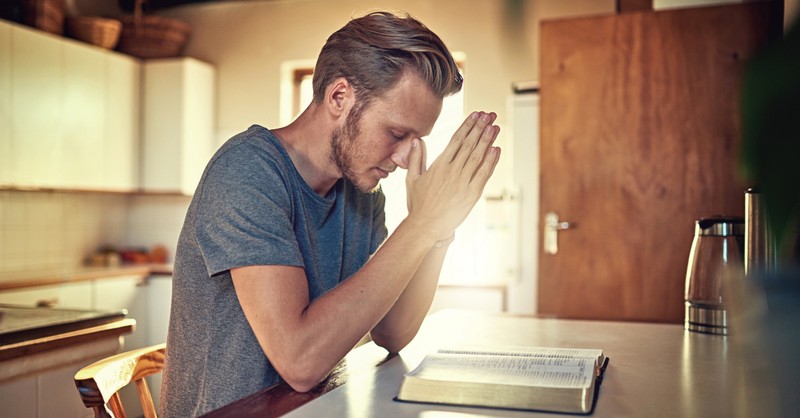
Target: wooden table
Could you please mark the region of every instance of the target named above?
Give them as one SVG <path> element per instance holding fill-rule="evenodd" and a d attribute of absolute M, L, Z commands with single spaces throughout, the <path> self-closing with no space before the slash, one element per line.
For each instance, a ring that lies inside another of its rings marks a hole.
<path fill-rule="evenodd" d="M 339 365 L 329 378 L 309 393 L 296 393 L 283 384 L 266 389 L 211 412 L 206 417 L 384 417 L 447 418 L 565 416 L 519 411 L 403 403 L 394 401 L 403 375 L 417 366 L 425 355 L 441 347 L 463 344 L 518 345 L 602 348 L 610 360 L 601 388 L 594 413 L 595 417 L 676 417 L 747 416 L 757 412 L 760 417 L 774 414 L 761 381 L 752 379 L 752 370 L 734 366 L 738 361 L 728 337 L 685 332 L 681 325 L 548 319 L 445 309 L 428 317 L 418 335 L 399 355 L 390 356 L 373 342 L 354 349 Z"/>

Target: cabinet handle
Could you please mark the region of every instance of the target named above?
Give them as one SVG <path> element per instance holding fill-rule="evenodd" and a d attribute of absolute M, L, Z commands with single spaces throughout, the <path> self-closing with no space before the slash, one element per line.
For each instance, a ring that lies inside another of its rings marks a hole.
<path fill-rule="evenodd" d="M 53 298 L 37 300 L 35 306 L 39 308 L 52 308 L 58 305 L 59 301 L 60 300 L 57 297 Z"/>

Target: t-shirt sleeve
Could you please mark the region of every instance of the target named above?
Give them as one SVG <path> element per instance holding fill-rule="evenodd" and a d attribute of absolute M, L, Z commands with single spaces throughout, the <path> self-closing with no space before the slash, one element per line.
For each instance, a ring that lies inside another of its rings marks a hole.
<path fill-rule="evenodd" d="M 200 250 L 206 262 L 208 274 L 212 276 L 233 268 L 254 265 L 282 265 L 303 266 L 303 261 L 293 228 L 292 207 L 288 181 L 278 168 L 278 163 L 264 150 L 253 145 L 242 144 L 229 150 L 214 160 L 206 171 L 200 198 L 198 202 L 196 221 L 194 228 Z"/>

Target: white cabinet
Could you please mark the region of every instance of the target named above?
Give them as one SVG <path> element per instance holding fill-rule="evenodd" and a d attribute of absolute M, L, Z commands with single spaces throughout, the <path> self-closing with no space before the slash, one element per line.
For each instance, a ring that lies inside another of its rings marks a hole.
<path fill-rule="evenodd" d="M 147 331 L 148 345 L 158 344 L 166 341 L 168 329 L 171 305 L 172 287 L 172 276 L 155 275 L 149 278 L 147 291 L 148 306 Z M 160 401 L 162 377 L 161 373 L 148 377 L 148 384 L 156 407 Z"/>
<path fill-rule="evenodd" d="M 191 58 L 178 58 L 147 61 L 143 63 L 143 135 L 142 158 L 142 188 L 147 191 L 166 192 L 180 192 L 188 195 L 193 194 L 203 170 L 213 151 L 215 70 L 211 65 Z"/>
<path fill-rule="evenodd" d="M 89 280 L 84 282 L 66 283 L 45 286 L 41 286 L 0 292 L 0 304 L 9 304 L 35 307 L 39 304 L 46 304 L 51 307 L 66 309 L 82 309 L 89 310 L 93 308 L 92 291 L 92 284 Z"/>
<path fill-rule="evenodd" d="M 28 376 L 7 381 L 0 381 L 0 404 L 2 408 L 0 416 L 20 418 L 55 417 L 90 418 L 94 416 L 91 409 L 86 408 L 81 401 L 73 379 L 74 374 L 83 366 L 99 359 L 99 358 L 83 360 L 79 363 L 64 366 L 38 374 Z"/>
<path fill-rule="evenodd" d="M 0 292 L 0 303 L 33 306 L 40 301 L 56 301 L 54 307 L 63 308 L 102 310 L 110 311 L 124 309 L 128 311 L 127 317 L 137 321 L 134 333 L 125 336 L 122 352 L 166 341 L 171 295 L 171 276 L 153 276 L 147 279 L 139 275 L 130 275 L 34 287 Z M 76 355 L 71 355 L 73 363 L 55 369 L 7 381 L 0 380 L 0 405 L 10 405 L 8 410 L 0 413 L 0 417 L 7 416 L 31 417 L 40 416 L 54 416 L 89 417 L 93 414 L 81 404 L 71 377 L 82 367 L 98 359 L 75 359 Z M 121 396 L 129 416 L 141 416 L 142 414 L 134 384 L 121 391 Z M 156 406 L 160 398 L 161 374 L 147 378 Z"/>
<path fill-rule="evenodd" d="M 70 188 L 103 188 L 103 154 L 105 109 L 104 96 L 105 82 L 104 78 L 105 68 L 104 55 L 96 50 L 73 42 L 61 42 L 63 57 L 62 73 L 63 91 L 63 98 L 61 110 L 61 149 L 62 177 L 59 186 Z"/>
<path fill-rule="evenodd" d="M 95 280 L 94 287 L 94 305 L 96 310 L 106 310 L 127 309 L 128 313 L 127 318 L 134 318 L 137 322 L 135 332 L 125 337 L 123 351 L 149 346 L 148 337 L 149 326 L 148 321 L 149 314 L 148 291 L 149 286 L 146 280 L 139 276 L 124 276 L 115 278 L 106 278 Z M 126 412 L 131 416 L 141 416 L 142 414 L 135 385 L 130 385 L 119 392 L 123 403 L 126 407 Z"/>
<path fill-rule="evenodd" d="M 139 80 L 139 60 L 86 44 L 0 20 L 0 186 L 11 186 L 98 190 L 132 191 L 138 189 Z"/>
<path fill-rule="evenodd" d="M 102 159 L 104 165 L 102 170 L 106 188 L 114 190 L 129 191 L 139 189 L 139 155 L 140 111 L 140 64 L 138 60 L 119 54 L 105 54 L 105 102 L 104 151 Z"/>
<path fill-rule="evenodd" d="M 11 140 L 14 160 L 11 175 L 11 183 L 29 186 L 54 187 L 61 185 L 62 163 L 62 109 L 63 89 L 62 76 L 63 50 L 61 42 L 55 42 L 53 36 L 46 33 L 11 25 L 11 98 L 13 112 Z"/>
<path fill-rule="evenodd" d="M 0 24 L 0 184 L 8 183 L 13 171 L 12 168 L 13 161 L 11 143 L 11 118 L 12 112 L 11 97 L 11 26 Z"/>
<path fill-rule="evenodd" d="M 148 323 L 147 344 L 152 345 L 165 342 L 167 335 L 171 305 L 172 287 L 172 276 L 157 275 L 149 278 L 147 287 L 148 315 L 147 321 Z"/>
<path fill-rule="evenodd" d="M 127 318 L 133 318 L 137 322 L 135 331 L 126 337 L 123 349 L 128 350 L 147 346 L 147 321 L 148 311 L 146 279 L 133 275 L 98 279 L 94 280 L 93 304 L 94 310 L 110 310 L 127 309 Z"/>

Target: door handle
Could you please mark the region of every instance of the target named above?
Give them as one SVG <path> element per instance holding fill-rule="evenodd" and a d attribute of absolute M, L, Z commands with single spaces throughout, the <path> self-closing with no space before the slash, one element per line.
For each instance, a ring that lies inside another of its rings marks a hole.
<path fill-rule="evenodd" d="M 570 229 L 576 227 L 575 223 L 564 221 L 560 221 L 557 213 L 551 211 L 547 213 L 546 212 L 544 226 L 543 249 L 545 254 L 557 254 L 558 250 L 558 232 L 561 231 Z"/>

